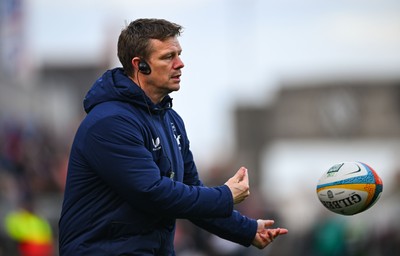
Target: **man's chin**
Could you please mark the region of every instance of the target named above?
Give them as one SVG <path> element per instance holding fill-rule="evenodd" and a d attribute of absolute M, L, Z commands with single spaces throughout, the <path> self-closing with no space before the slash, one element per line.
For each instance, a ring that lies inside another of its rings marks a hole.
<path fill-rule="evenodd" d="M 175 84 L 171 89 L 170 87 L 171 92 L 175 91 L 179 91 L 180 87 L 180 84 Z"/>

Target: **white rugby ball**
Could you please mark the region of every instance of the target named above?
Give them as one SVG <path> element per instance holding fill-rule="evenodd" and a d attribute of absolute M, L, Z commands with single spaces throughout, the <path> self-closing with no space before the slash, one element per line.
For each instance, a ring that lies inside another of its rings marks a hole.
<path fill-rule="evenodd" d="M 325 172 L 324 173 L 319 180 L 316 189 L 318 198 L 324 207 L 335 213 L 345 215 L 353 215 L 365 211 L 377 202 L 383 190 L 383 184 L 381 179 L 373 168 L 366 164 L 361 162 L 343 162 L 334 165 Z"/>

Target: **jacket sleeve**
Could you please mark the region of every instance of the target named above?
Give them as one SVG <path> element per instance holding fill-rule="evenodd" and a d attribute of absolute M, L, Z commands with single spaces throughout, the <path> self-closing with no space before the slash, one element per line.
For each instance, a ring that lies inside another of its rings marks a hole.
<path fill-rule="evenodd" d="M 151 154 L 144 145 L 143 138 L 140 133 L 143 128 L 127 117 L 118 115 L 107 117 L 97 121 L 89 127 L 82 146 L 88 163 L 106 183 L 131 205 L 146 212 L 179 218 L 205 217 L 210 218 L 231 216 L 233 208 L 233 201 L 231 193 L 227 186 L 209 187 L 186 185 L 161 176 L 158 167 L 154 162 Z"/>
<path fill-rule="evenodd" d="M 257 221 L 244 216 L 235 210 L 232 210 L 232 214 L 226 218 L 218 218 L 212 219 L 208 218 L 200 219 L 201 218 L 190 219 L 190 221 L 201 228 L 210 232 L 220 237 L 236 243 L 238 243 L 244 246 L 250 246 L 255 236 L 257 228 Z M 199 178 L 198 172 L 191 152 L 189 148 L 189 142 L 185 136 L 185 144 L 186 146 L 183 151 L 183 155 L 185 163 L 185 173 L 184 182 L 187 184 L 203 186 L 202 182 Z"/>
<path fill-rule="evenodd" d="M 250 246 L 255 237 L 257 229 L 257 221 L 242 215 L 238 211 L 234 210 L 231 216 L 226 218 L 204 219 L 190 219 L 190 221 L 201 228 L 210 232 L 224 239 L 240 244 L 244 246 Z"/>

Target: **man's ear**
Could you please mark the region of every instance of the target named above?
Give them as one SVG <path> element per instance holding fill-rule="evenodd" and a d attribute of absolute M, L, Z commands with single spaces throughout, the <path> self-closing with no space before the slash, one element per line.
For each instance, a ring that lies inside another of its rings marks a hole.
<path fill-rule="evenodd" d="M 139 70 L 139 64 L 141 59 L 139 57 L 136 57 L 132 58 L 131 63 L 134 71 L 135 69 L 135 71 Z"/>

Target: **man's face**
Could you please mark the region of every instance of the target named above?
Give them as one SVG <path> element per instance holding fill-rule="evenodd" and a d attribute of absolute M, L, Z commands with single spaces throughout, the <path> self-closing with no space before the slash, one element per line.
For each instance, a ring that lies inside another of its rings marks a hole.
<path fill-rule="evenodd" d="M 184 65 L 180 58 L 182 50 L 178 40 L 175 36 L 162 41 L 151 38 L 151 47 L 152 51 L 147 62 L 151 68 L 151 73 L 145 77 L 146 81 L 146 89 L 147 93 L 150 93 L 151 98 L 160 100 L 171 92 L 176 91 L 180 89 L 180 82 L 181 70 L 184 66 Z"/>

